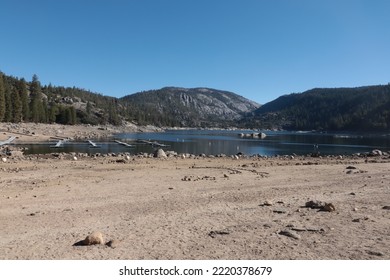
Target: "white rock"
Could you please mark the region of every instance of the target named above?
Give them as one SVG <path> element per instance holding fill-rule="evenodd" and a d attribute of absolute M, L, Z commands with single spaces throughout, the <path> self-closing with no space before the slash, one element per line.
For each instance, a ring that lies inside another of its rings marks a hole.
<path fill-rule="evenodd" d="M 2 158 L 2 162 L 5 162 L 3 163 L 7 162 L 7 158 Z"/>

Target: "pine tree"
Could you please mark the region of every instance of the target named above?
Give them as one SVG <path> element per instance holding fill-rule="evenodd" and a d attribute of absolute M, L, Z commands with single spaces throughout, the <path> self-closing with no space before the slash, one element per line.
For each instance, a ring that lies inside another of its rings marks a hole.
<path fill-rule="evenodd" d="M 34 75 L 30 86 L 30 91 L 31 97 L 32 99 L 30 104 L 31 110 L 31 120 L 36 123 L 38 123 L 44 121 L 45 117 L 44 106 L 43 108 L 42 97 L 41 86 L 39 81 L 37 75 Z"/>
<path fill-rule="evenodd" d="M 4 121 L 7 122 L 11 122 L 13 121 L 12 116 L 13 118 L 13 113 L 12 98 L 11 93 L 12 95 L 12 90 L 11 86 L 6 79 L 4 84 L 5 94 L 5 110 Z"/>
<path fill-rule="evenodd" d="M 3 75 L 0 71 L 0 122 L 3 121 L 5 114 L 5 95 L 4 82 Z"/>
<path fill-rule="evenodd" d="M 51 123 L 55 123 L 56 121 L 57 116 L 59 113 L 59 109 L 57 105 L 55 104 L 51 104 L 50 108 L 48 112 L 48 122 Z"/>
<path fill-rule="evenodd" d="M 17 88 L 13 87 L 11 92 L 12 100 L 13 113 L 12 120 L 14 123 L 18 123 L 22 121 L 22 104 L 20 96 L 18 91 Z"/>
<path fill-rule="evenodd" d="M 22 107 L 22 117 L 23 121 L 29 121 L 30 119 L 30 115 L 29 100 L 26 83 L 24 79 L 20 79 L 18 83 L 18 91 L 20 96 Z"/>

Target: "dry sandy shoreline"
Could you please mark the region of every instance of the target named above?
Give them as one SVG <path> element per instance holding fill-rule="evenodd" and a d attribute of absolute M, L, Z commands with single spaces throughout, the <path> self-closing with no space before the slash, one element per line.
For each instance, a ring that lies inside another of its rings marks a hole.
<path fill-rule="evenodd" d="M 312 159 L 308 158 L 282 159 L 181 159 L 177 158 L 161 159 L 131 158 L 127 160 L 115 157 L 73 159 L 36 159 L 28 160 L 12 159 L 0 164 L 0 259 L 389 259 L 390 235 L 390 211 L 382 207 L 389 206 L 390 188 L 390 159 L 378 157 L 367 162 L 363 159 Z M 101 231 L 106 241 L 116 240 L 118 246 L 114 248 L 104 245 L 72 246 L 93 231 Z M 337 211 L 327 212 L 303 207 L 308 200 L 319 200 L 333 203 Z M 299 235 L 297 239 L 279 234 L 286 230 Z M 263 205 L 265 201 L 272 202 L 270 206 Z M 350 165 L 357 169 L 347 169 Z"/>
<path fill-rule="evenodd" d="M 12 136 L 16 137 L 15 142 L 16 144 L 27 143 L 38 143 L 52 141 L 56 139 L 84 140 L 93 139 L 109 138 L 118 133 L 135 132 L 146 132 L 161 131 L 161 129 L 153 126 L 137 126 L 131 123 L 127 123 L 121 126 L 103 125 L 96 126 L 88 125 L 76 125 L 70 126 L 70 125 L 30 123 L 20 123 L 16 124 L 10 123 L 0 123 L 0 141 L 5 140 Z"/>
<path fill-rule="evenodd" d="M 100 157 L 78 157 L 76 161 L 72 155 L 56 156 L 8 156 L 5 162 L 0 161 L 0 259 L 282 259 L 390 259 L 390 160 L 390 156 L 362 157 L 336 157 L 314 158 L 309 157 L 239 158 L 186 158 L 176 157 L 160 159 L 121 155 Z M 113 240 L 115 245 L 72 246 L 94 231 L 101 231 L 106 242 Z M 309 200 L 317 200 L 334 204 L 336 211 L 328 212 L 304 207 Z M 24 136 L 17 140 L 41 135 L 51 137 L 58 132 L 58 127 L 44 126 L 35 128 L 33 136 Z M 2 127 L 0 141 L 8 138 Z"/>

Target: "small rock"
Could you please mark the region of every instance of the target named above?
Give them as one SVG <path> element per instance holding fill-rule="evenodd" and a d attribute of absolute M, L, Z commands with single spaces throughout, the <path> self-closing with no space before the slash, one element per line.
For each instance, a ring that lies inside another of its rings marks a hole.
<path fill-rule="evenodd" d="M 224 178 L 228 178 L 230 177 L 226 174 L 224 174 Z"/>
<path fill-rule="evenodd" d="M 378 251 L 374 251 L 369 250 L 365 251 L 368 253 L 366 254 L 377 256 L 384 256 L 384 253 Z"/>
<path fill-rule="evenodd" d="M 334 205 L 332 203 L 328 203 L 320 201 L 319 201 L 313 200 L 315 201 L 310 201 L 306 202 L 305 207 L 307 207 L 313 209 L 320 209 L 320 211 L 323 211 L 332 212 L 336 210 Z"/>
<path fill-rule="evenodd" d="M 335 206 L 331 203 L 326 203 L 324 207 L 322 209 L 323 211 L 332 212 L 336 210 Z"/>
<path fill-rule="evenodd" d="M 305 207 L 315 209 L 322 209 L 326 204 L 325 202 L 314 200 L 310 201 L 309 201 L 305 203 Z"/>
<path fill-rule="evenodd" d="M 273 202 L 269 200 L 267 200 L 262 204 L 265 206 L 272 206 L 273 204 Z"/>
<path fill-rule="evenodd" d="M 372 151 L 371 154 L 373 156 L 382 156 L 383 154 L 384 153 L 380 150 L 376 149 Z"/>
<path fill-rule="evenodd" d="M 208 235 L 212 238 L 214 238 L 218 235 L 226 235 L 230 234 L 230 231 L 226 230 L 218 230 L 214 231 L 210 231 Z"/>
<path fill-rule="evenodd" d="M 88 245 L 104 244 L 104 240 L 103 235 L 101 232 L 96 231 L 94 232 L 93 232 L 85 238 L 84 243 L 83 241 L 84 245 L 90 246 Z"/>
<path fill-rule="evenodd" d="M 350 166 L 346 167 L 346 169 L 357 169 L 357 168 L 353 166 Z"/>
<path fill-rule="evenodd" d="M 1 159 L 3 163 L 6 163 L 7 162 L 7 158 L 3 158 Z"/>
<path fill-rule="evenodd" d="M 284 214 L 288 212 L 285 210 L 273 210 L 273 212 L 279 214 Z"/>
<path fill-rule="evenodd" d="M 295 231 L 301 232 L 306 231 L 306 228 L 296 227 L 292 227 L 291 229 Z"/>
<path fill-rule="evenodd" d="M 192 180 L 190 176 L 184 176 L 186 177 L 182 178 L 182 181 L 191 181 Z"/>
<path fill-rule="evenodd" d="M 390 210 L 390 206 L 383 206 L 382 209 L 386 210 Z"/>
<path fill-rule="evenodd" d="M 106 243 L 107 246 L 113 248 L 113 249 L 117 248 L 120 243 L 120 241 L 115 239 L 113 239 Z"/>
<path fill-rule="evenodd" d="M 77 161 L 78 159 L 75 155 L 73 158 L 74 161 Z"/>
<path fill-rule="evenodd" d="M 301 239 L 301 236 L 291 231 L 287 230 L 283 230 L 278 233 L 281 235 L 282 235 L 293 238 L 298 240 Z"/>

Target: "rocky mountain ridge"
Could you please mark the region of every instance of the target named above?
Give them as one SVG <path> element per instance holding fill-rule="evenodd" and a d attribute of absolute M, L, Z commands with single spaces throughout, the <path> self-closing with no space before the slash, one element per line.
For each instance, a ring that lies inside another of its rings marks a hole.
<path fill-rule="evenodd" d="M 207 88 L 190 88 L 166 87 L 161 89 L 142 92 L 126 96 L 120 99 L 124 106 L 133 108 L 133 111 L 140 110 L 136 115 L 142 115 L 143 119 L 150 119 L 156 122 L 164 118 L 176 126 L 222 126 L 227 125 L 239 120 L 246 114 L 260 107 L 257 103 L 231 92 Z"/>

